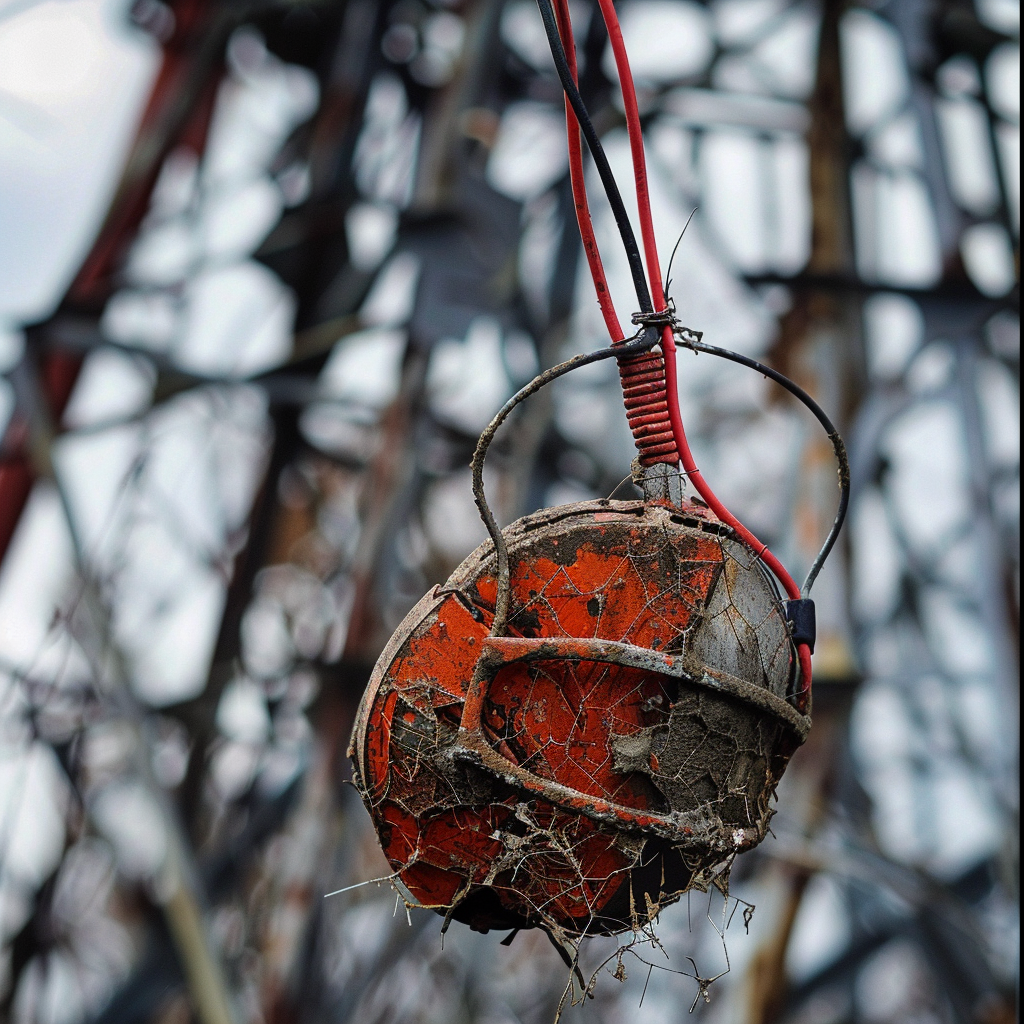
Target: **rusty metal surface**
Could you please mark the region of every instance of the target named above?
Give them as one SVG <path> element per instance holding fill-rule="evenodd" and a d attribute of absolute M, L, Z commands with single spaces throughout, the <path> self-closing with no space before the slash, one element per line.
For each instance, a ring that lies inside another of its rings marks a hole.
<path fill-rule="evenodd" d="M 352 743 L 357 782 L 398 880 L 415 901 L 479 928 L 537 926 L 578 934 L 640 927 L 691 887 L 725 886 L 732 857 L 762 841 L 771 816 L 770 801 L 789 756 L 805 736 L 810 721 L 786 703 L 795 659 L 781 608 L 755 558 L 704 507 L 689 504 L 682 510 L 640 502 L 597 501 L 555 508 L 521 519 L 504 532 L 509 547 L 512 599 L 507 638 L 488 637 L 496 592 L 491 544 L 481 547 L 413 609 L 378 662 L 359 712 Z"/>

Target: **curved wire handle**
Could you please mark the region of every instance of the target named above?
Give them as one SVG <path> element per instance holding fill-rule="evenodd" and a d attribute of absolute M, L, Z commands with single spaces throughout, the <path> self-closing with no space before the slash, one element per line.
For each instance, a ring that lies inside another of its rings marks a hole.
<path fill-rule="evenodd" d="M 494 545 L 497 565 L 497 592 L 494 616 L 490 636 L 504 636 L 508 616 L 510 584 L 507 545 L 488 503 L 484 492 L 483 469 L 487 452 L 498 429 L 515 407 L 553 380 L 585 365 L 609 358 L 620 358 L 645 353 L 660 342 L 660 331 L 648 328 L 630 340 L 602 349 L 578 355 L 539 374 L 506 402 L 481 434 L 471 461 L 474 498 L 482 519 Z"/>
<path fill-rule="evenodd" d="M 486 499 L 483 478 L 483 469 L 487 453 L 498 429 L 515 407 L 555 379 L 588 364 L 609 358 L 628 357 L 648 351 L 660 342 L 660 334 L 657 325 L 648 325 L 640 334 L 629 341 L 573 357 L 539 374 L 506 402 L 481 434 L 471 461 L 474 499 L 495 548 L 497 567 L 497 591 L 494 616 L 490 636 L 503 636 L 507 624 L 510 596 L 510 577 L 506 542 Z M 801 587 L 801 596 L 807 598 L 821 569 L 834 546 L 847 515 L 850 493 L 850 470 L 845 444 L 830 418 L 810 395 L 782 373 L 755 359 L 702 341 L 702 334 L 680 325 L 673 315 L 672 325 L 681 345 L 695 352 L 704 352 L 751 368 L 774 380 L 801 401 L 813 414 L 825 430 L 837 459 L 840 488 L 840 501 L 832 526 Z"/>

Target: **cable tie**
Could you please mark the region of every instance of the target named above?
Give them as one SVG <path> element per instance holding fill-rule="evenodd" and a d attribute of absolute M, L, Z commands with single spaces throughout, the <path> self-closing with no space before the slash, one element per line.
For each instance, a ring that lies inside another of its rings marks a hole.
<path fill-rule="evenodd" d="M 643 327 L 659 327 L 670 326 L 675 328 L 676 324 L 675 307 L 674 303 L 670 297 L 665 308 L 659 311 L 632 313 L 631 322 L 635 325 Z"/>

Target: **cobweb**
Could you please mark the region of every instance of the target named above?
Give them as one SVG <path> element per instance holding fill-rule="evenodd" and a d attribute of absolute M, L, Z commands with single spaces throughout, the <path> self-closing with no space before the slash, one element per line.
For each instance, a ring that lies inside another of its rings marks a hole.
<path fill-rule="evenodd" d="M 640 958 L 639 948 L 661 949 L 654 927 L 661 909 L 691 890 L 717 889 L 729 904 L 728 879 L 736 851 L 755 845 L 766 834 L 775 786 L 794 743 L 779 720 L 726 694 L 675 677 L 614 662 L 543 660 L 501 667 L 490 686 L 481 719 L 489 742 L 507 761 L 539 779 L 599 802 L 606 801 L 676 822 L 675 834 L 613 824 L 559 803 L 558 791 L 527 793 L 458 753 L 460 710 L 482 640 L 488 633 L 495 589 L 485 546 L 412 611 L 374 673 L 354 742 L 359 786 L 377 824 L 384 850 L 396 872 L 390 880 L 407 906 L 429 907 L 478 929 L 542 927 L 571 969 L 562 1004 L 590 994 L 604 965 L 586 982 L 578 964 L 580 935 L 629 933 L 613 957 L 621 974 L 624 955 Z M 509 633 L 522 637 L 593 637 L 661 651 L 705 672 L 744 671 L 750 684 L 784 695 L 790 680 L 789 639 L 779 605 L 752 557 L 710 522 L 639 505 L 598 503 L 538 514 L 510 529 L 512 606 Z M 715 978 L 696 975 L 703 994 Z"/>

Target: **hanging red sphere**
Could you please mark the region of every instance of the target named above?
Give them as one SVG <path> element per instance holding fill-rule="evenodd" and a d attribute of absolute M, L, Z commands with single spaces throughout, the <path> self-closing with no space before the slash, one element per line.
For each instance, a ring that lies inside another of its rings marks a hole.
<path fill-rule="evenodd" d="M 376 664 L 357 717 L 351 749 L 358 786 L 395 875 L 414 901 L 480 929 L 540 926 L 572 934 L 611 933 L 641 926 L 690 887 L 724 886 L 733 856 L 756 845 L 766 835 L 776 783 L 811 722 L 790 703 L 798 664 L 783 609 L 756 555 L 701 504 L 595 501 L 549 509 L 523 518 L 504 531 L 509 553 L 510 609 L 504 636 L 489 637 L 497 592 L 492 544 L 484 544 L 409 613 Z"/>

